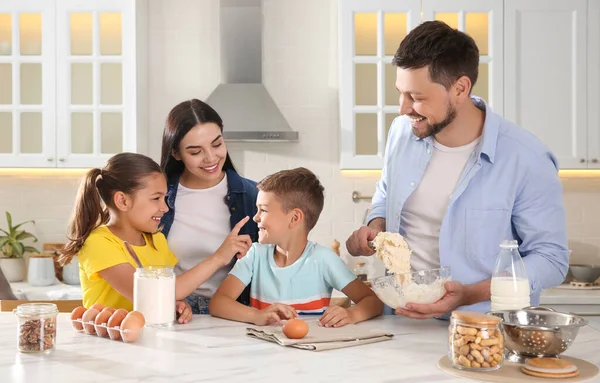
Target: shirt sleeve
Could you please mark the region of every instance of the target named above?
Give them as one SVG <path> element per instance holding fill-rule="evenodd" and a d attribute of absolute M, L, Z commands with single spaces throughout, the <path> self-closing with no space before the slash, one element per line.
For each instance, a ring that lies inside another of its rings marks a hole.
<path fill-rule="evenodd" d="M 122 245 L 121 245 L 109 237 L 92 233 L 86 240 L 82 248 L 78 254 L 78 260 L 85 273 L 90 281 L 102 279 L 98 272 L 119 264 L 127 263 L 131 263 L 129 255 L 125 251 Z"/>
<path fill-rule="evenodd" d="M 234 276 L 238 278 L 245 286 L 249 285 L 251 281 L 253 276 L 255 259 L 257 257 L 257 253 L 258 249 L 256 244 L 253 244 L 246 255 L 240 259 L 238 259 L 229 274 Z"/>
<path fill-rule="evenodd" d="M 566 226 L 566 217 L 562 194 L 562 186 L 558 176 L 558 163 L 552 154 L 546 153 L 546 159 L 535 161 L 535 170 L 530 165 L 523 181 L 523 185 L 517 195 L 513 209 L 512 223 L 517 234 L 521 241 L 519 248 L 530 282 L 531 294 L 538 294 L 543 290 L 560 284 L 564 281 L 568 268 L 569 253 Z"/>
<path fill-rule="evenodd" d="M 392 151 L 391 147 L 394 141 L 394 134 L 395 130 L 390 127 L 387 140 L 385 153 L 386 153 L 382 170 L 381 176 L 376 185 L 376 189 L 372 199 L 371 209 L 367 219 L 367 224 L 373 220 L 373 219 L 380 218 L 386 219 L 386 203 L 388 176 L 388 168 L 387 170 L 388 157 Z M 392 126 L 397 122 L 398 118 L 395 118 L 391 125 Z"/>
<path fill-rule="evenodd" d="M 323 263 L 323 271 L 324 277 L 327 283 L 336 290 L 341 291 L 351 282 L 357 278 L 348 268 L 341 258 L 331 251 L 327 251 L 322 257 Z"/>

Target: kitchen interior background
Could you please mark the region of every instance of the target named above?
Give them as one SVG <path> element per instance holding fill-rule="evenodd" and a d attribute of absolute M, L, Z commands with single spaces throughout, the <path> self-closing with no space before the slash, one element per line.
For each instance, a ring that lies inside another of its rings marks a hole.
<path fill-rule="evenodd" d="M 229 143 L 228 148 L 236 166 L 242 175 L 258 181 L 266 175 L 284 168 L 303 166 L 317 173 L 326 190 L 325 207 L 318 224 L 311 234 L 311 239 L 328 246 L 335 239 L 340 240 L 342 254 L 351 266 L 359 259 L 348 257 L 344 244 L 347 237 L 362 224 L 370 201 L 352 202 L 353 190 L 370 197 L 373 193 L 379 172 L 357 171 L 339 171 L 338 56 L 338 5 L 336 1 L 309 0 L 297 1 L 264 0 L 263 82 L 293 129 L 300 133 L 299 143 Z M 220 82 L 218 19 L 219 3 L 211 0 L 149 1 L 148 154 L 158 162 L 163 125 L 169 109 L 183 100 L 193 98 L 205 99 Z M 83 170 L 0 170 L 0 227 L 5 227 L 3 211 L 11 211 L 14 223 L 33 219 L 36 225 L 26 229 L 39 237 L 39 243 L 64 241 L 67 223 L 72 211 L 73 202 Z M 562 177 L 570 247 L 573 251 L 571 263 L 600 264 L 600 172 L 597 179 L 587 173 L 582 173 L 576 178 Z M 379 262 L 371 270 L 377 274 L 382 273 Z M 311 20 L 311 27 L 306 29 L 306 20 Z"/>

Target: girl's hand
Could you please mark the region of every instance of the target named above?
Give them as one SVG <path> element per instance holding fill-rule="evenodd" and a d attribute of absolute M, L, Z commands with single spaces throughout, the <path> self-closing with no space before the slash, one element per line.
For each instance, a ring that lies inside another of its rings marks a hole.
<path fill-rule="evenodd" d="M 282 320 L 296 318 L 298 315 L 296 311 L 293 307 L 283 304 L 275 303 L 266 308 L 262 310 L 258 311 L 255 319 L 253 324 L 260 326 L 271 325 L 277 323 L 281 323 Z"/>
<path fill-rule="evenodd" d="M 220 263 L 224 266 L 228 265 L 236 254 L 238 259 L 246 255 L 246 254 L 252 245 L 252 241 L 249 235 L 239 235 L 239 232 L 249 219 L 249 217 L 247 216 L 236 224 L 230 233 L 225 239 L 219 249 L 215 252 L 215 256 L 219 259 Z"/>
<path fill-rule="evenodd" d="M 339 306 L 330 306 L 324 313 L 320 319 L 319 322 L 320 325 L 326 327 L 341 327 L 348 324 L 352 323 L 347 309 L 343 308 Z"/>
<path fill-rule="evenodd" d="M 176 314 L 178 323 L 183 324 L 187 324 L 192 318 L 192 311 L 191 307 L 187 301 L 183 300 L 181 301 L 176 301 Z"/>

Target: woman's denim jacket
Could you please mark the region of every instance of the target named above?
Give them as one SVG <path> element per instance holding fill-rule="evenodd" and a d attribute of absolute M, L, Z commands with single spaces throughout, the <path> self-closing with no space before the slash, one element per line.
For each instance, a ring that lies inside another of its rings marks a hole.
<path fill-rule="evenodd" d="M 240 229 L 240 234 L 246 234 L 250 236 L 253 242 L 258 242 L 258 227 L 256 222 L 252 219 L 257 212 L 256 201 L 258 190 L 255 182 L 240 176 L 235 170 L 225 169 L 228 186 L 228 191 L 223 202 L 228 206 L 230 213 L 230 222 L 231 230 L 242 219 L 246 216 L 250 216 L 250 220 Z M 167 203 L 169 210 L 162 218 L 160 223 L 164 225 L 162 232 L 167 238 L 176 213 L 175 208 L 175 203 L 179 182 L 180 174 L 169 176 L 168 183 Z M 249 306 L 249 284 L 237 301 Z M 200 238 L 203 233 L 198 233 Z"/>

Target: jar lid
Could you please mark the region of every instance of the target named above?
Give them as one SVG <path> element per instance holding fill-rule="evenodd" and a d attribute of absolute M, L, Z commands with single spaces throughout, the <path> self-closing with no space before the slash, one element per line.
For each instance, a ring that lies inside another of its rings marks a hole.
<path fill-rule="evenodd" d="M 501 320 L 501 318 L 491 315 L 480 313 L 478 312 L 462 311 L 453 311 L 451 317 L 466 323 L 478 325 L 497 325 Z"/>
<path fill-rule="evenodd" d="M 358 262 L 355 264 L 359 267 L 365 266 L 367 264 L 364 262 Z"/>
<path fill-rule="evenodd" d="M 23 316 L 43 315 L 54 314 L 58 314 L 59 311 L 56 304 L 50 303 L 27 303 L 18 305 L 15 311 L 16 315 Z"/>

